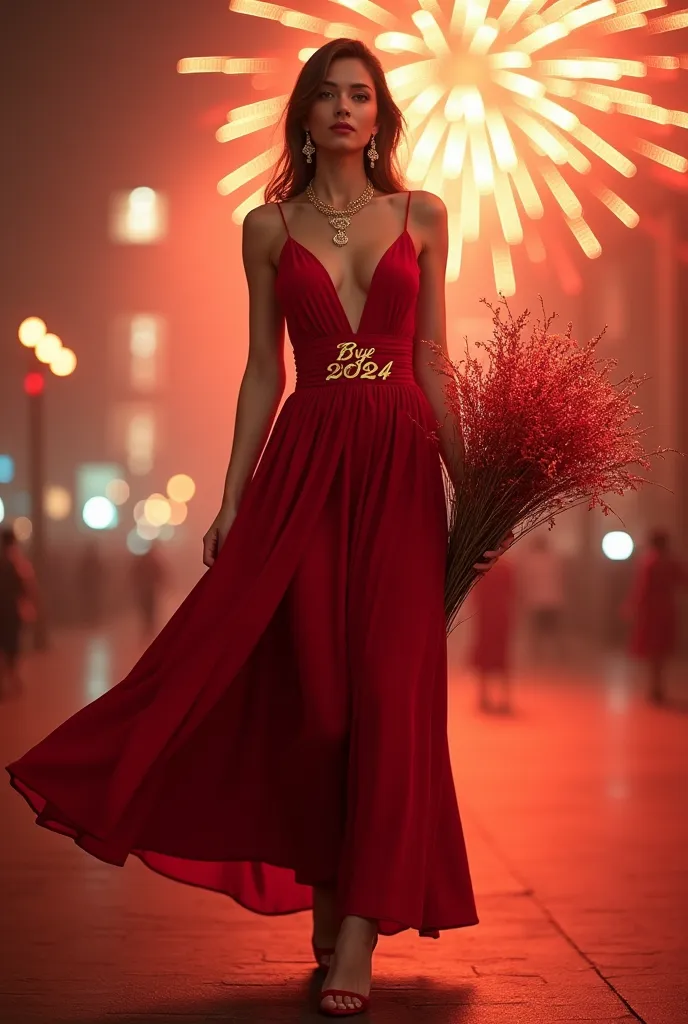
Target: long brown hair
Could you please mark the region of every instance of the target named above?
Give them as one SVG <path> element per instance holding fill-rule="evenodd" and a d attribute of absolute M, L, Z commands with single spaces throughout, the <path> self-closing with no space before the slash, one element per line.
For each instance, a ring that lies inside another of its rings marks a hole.
<path fill-rule="evenodd" d="M 283 201 L 303 192 L 314 175 L 317 164 L 317 153 L 313 154 L 313 162 L 309 165 L 301 151 L 305 141 L 305 135 L 302 126 L 333 61 L 339 58 L 357 58 L 365 65 L 372 78 L 376 94 L 379 130 L 376 136 L 376 147 L 380 156 L 371 170 L 365 164 L 365 147 L 362 154 L 366 173 L 377 190 L 387 194 L 406 190 L 397 160 L 397 147 L 402 136 L 404 120 L 389 91 L 381 63 L 371 50 L 357 39 L 337 38 L 320 47 L 304 64 L 287 103 L 284 114 L 284 148 L 265 190 L 265 202 Z"/>

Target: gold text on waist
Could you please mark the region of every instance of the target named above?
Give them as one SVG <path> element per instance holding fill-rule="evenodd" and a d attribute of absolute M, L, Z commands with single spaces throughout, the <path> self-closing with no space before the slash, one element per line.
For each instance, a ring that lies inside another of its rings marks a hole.
<path fill-rule="evenodd" d="M 359 348 L 354 340 L 337 344 L 338 352 L 337 361 L 328 365 L 326 380 L 334 380 L 339 379 L 343 376 L 348 379 L 372 379 L 380 378 L 388 380 L 394 360 L 390 360 L 381 370 L 376 362 L 370 358 L 375 352 L 375 348 Z"/>

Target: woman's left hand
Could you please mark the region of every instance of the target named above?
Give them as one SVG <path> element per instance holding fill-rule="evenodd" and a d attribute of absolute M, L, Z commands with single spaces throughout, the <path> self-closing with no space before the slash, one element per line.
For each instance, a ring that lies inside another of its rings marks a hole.
<path fill-rule="evenodd" d="M 473 568 L 480 572 L 487 572 L 494 564 L 499 557 L 506 552 L 513 543 L 515 538 L 512 530 L 510 530 L 501 541 L 497 550 L 489 550 L 484 553 L 484 557 L 485 561 L 479 562 L 474 564 Z"/>

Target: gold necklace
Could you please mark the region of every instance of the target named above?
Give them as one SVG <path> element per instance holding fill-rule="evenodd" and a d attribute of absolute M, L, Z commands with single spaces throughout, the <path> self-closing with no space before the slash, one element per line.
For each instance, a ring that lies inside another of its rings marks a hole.
<path fill-rule="evenodd" d="M 339 210 L 318 198 L 313 188 L 312 179 L 306 189 L 307 197 L 317 210 L 326 216 L 331 226 L 337 230 L 332 239 L 335 245 L 344 246 L 349 240 L 345 229 L 349 226 L 352 216 L 359 211 L 374 197 L 374 184 L 367 178 L 367 184 L 362 194 L 347 205 L 344 210 Z"/>

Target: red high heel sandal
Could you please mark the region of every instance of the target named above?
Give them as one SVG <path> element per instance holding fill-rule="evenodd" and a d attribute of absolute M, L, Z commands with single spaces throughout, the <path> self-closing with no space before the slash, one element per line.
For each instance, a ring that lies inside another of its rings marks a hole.
<path fill-rule="evenodd" d="M 322 957 L 327 956 L 331 957 L 335 951 L 335 947 L 319 947 L 312 938 L 311 942 L 314 958 L 318 966 L 323 969 L 329 969 L 330 963 L 322 963 Z M 377 943 L 378 937 L 376 935 L 373 942 L 373 951 Z"/>
<path fill-rule="evenodd" d="M 324 1015 L 331 1016 L 348 1016 L 365 1013 L 368 1009 L 370 1005 L 370 997 L 366 997 L 359 993 L 353 991 L 328 988 L 322 991 L 320 995 L 320 999 L 319 1012 Z M 347 996 L 360 1001 L 361 1007 L 337 1007 L 329 1009 L 322 1006 L 322 1000 L 328 996 Z M 374 951 L 378 941 L 378 935 L 376 934 L 373 941 L 372 947 L 372 951 Z"/>

